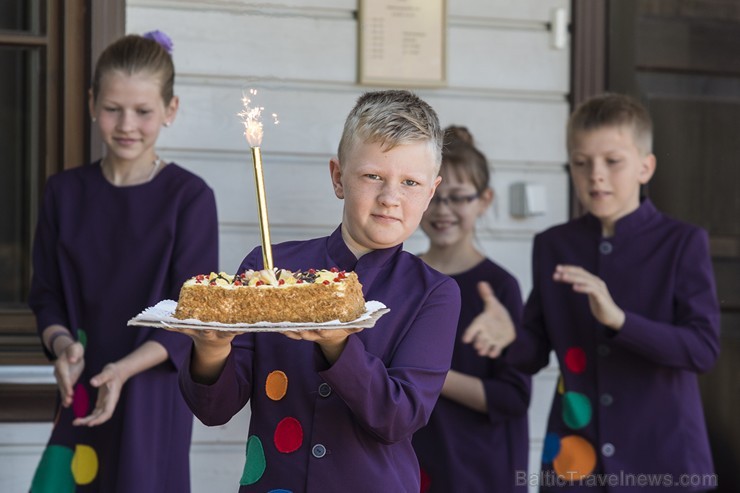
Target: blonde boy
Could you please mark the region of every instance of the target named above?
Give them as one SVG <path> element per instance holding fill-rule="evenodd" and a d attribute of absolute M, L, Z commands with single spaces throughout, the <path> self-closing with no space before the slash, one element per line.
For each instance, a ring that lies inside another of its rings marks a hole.
<path fill-rule="evenodd" d="M 427 422 L 449 368 L 459 309 L 459 291 L 455 283 L 402 250 L 402 243 L 416 228 L 440 181 L 437 175 L 441 157 L 442 135 L 435 112 L 424 102 L 407 91 L 386 91 L 363 94 L 347 119 L 337 157 L 330 161 L 330 173 L 335 195 L 344 201 L 343 221 L 330 237 L 286 243 L 274 246 L 275 265 L 285 269 L 332 268 L 357 272 L 367 300 L 379 300 L 391 309 L 373 328 L 360 332 L 353 330 L 324 330 L 221 337 L 217 334 L 189 333 L 195 339 L 191 357 L 180 376 L 184 397 L 196 415 L 207 425 L 224 424 L 249 401 L 252 409 L 246 461 L 239 491 L 341 492 L 419 492 L 419 467 L 411 443 L 411 434 Z M 279 377 L 288 387 L 284 397 L 276 401 L 266 396 L 266 381 Z M 255 249 L 244 259 L 238 271 L 262 268 L 260 248 Z"/>
<path fill-rule="evenodd" d="M 575 110 L 567 126 L 571 181 L 587 215 L 536 235 L 533 253 L 533 288 L 525 307 L 523 336 L 510 348 L 506 357 L 531 374 L 547 365 L 551 349 L 556 352 L 563 376 L 554 398 L 544 447 L 541 491 L 597 491 L 622 492 L 645 491 L 647 477 L 662 491 L 709 491 L 713 470 L 696 375 L 710 369 L 718 356 L 719 314 L 706 231 L 660 214 L 649 199 L 640 197 L 640 190 L 652 177 L 656 163 L 651 147 L 652 124 L 646 108 L 627 96 L 608 94 L 589 99 Z"/>

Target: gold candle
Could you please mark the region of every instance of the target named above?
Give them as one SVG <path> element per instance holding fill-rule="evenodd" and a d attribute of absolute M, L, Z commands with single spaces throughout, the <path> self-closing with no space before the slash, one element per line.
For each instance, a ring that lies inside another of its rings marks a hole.
<path fill-rule="evenodd" d="M 259 216 L 264 268 L 269 270 L 273 270 L 273 264 L 267 207 L 263 175 L 262 161 L 260 147 L 251 147 L 253 165 Z"/>
<path fill-rule="evenodd" d="M 251 88 L 244 92 L 242 99 L 243 111 L 238 114 L 242 119 L 245 129 L 244 135 L 251 149 L 254 172 L 261 236 L 264 269 L 273 270 L 273 264 L 266 198 L 263 175 L 261 152 L 260 148 L 264 131 L 261 119 L 264 108 L 254 103 L 253 98 L 257 97 L 258 89 Z M 273 113 L 274 124 L 278 124 L 277 115 Z"/>

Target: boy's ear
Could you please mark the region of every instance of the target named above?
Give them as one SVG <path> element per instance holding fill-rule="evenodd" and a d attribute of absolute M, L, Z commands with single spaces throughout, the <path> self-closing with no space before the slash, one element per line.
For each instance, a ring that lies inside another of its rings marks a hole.
<path fill-rule="evenodd" d="M 432 198 L 433 198 L 437 188 L 442 181 L 443 179 L 441 175 L 438 175 L 434 180 L 430 188 L 430 192 L 427 198 L 427 202 L 426 206 L 424 210 L 426 210 L 431 202 Z"/>
<path fill-rule="evenodd" d="M 342 173 L 341 166 L 337 157 L 330 158 L 330 174 L 335 195 L 340 199 L 344 199 L 344 193 L 342 181 Z"/>
<path fill-rule="evenodd" d="M 656 167 L 656 159 L 655 154 L 651 153 L 642 158 L 641 166 L 639 172 L 638 178 L 641 185 L 647 184 L 652 177 L 655 171 Z"/>

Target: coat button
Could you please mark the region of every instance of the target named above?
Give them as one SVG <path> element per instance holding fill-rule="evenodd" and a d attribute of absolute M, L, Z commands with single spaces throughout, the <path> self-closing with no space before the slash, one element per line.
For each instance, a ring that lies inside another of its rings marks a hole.
<path fill-rule="evenodd" d="M 602 241 L 599 246 L 599 250 L 601 254 L 606 255 L 610 255 L 608 254 L 612 253 L 613 247 L 611 243 L 607 241 Z"/>
<path fill-rule="evenodd" d="M 612 395 L 608 393 L 605 393 L 600 396 L 600 402 L 602 406 L 606 407 L 610 406 L 613 402 L 613 400 L 614 400 Z"/>
<path fill-rule="evenodd" d="M 602 445 L 601 450 L 602 454 L 606 457 L 611 457 L 613 456 L 615 452 L 615 448 L 613 444 L 608 442 Z"/>
<path fill-rule="evenodd" d="M 325 383 L 321 383 L 318 389 L 319 395 L 324 398 L 328 397 L 332 393 L 332 389 L 330 385 L 324 382 Z"/>
<path fill-rule="evenodd" d="M 602 255 L 608 255 L 613 252 L 611 251 L 615 248 L 611 246 L 613 245 L 607 241 L 602 241 L 599 245 L 599 251 L 600 251 Z"/>
<path fill-rule="evenodd" d="M 597 348 L 597 352 L 599 356 L 604 357 L 608 356 L 609 355 L 611 350 L 609 346 L 605 344 L 599 344 Z"/>
<path fill-rule="evenodd" d="M 321 444 L 317 444 L 312 447 L 312 455 L 316 458 L 323 458 L 326 454 L 326 447 Z"/>

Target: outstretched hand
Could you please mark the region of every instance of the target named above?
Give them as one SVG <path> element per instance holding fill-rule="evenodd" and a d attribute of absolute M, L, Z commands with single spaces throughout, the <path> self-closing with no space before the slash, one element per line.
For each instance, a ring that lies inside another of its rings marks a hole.
<path fill-rule="evenodd" d="M 505 348 L 515 340 L 516 334 L 514 324 L 507 310 L 496 297 L 489 283 L 481 280 L 477 287 L 484 304 L 484 309 L 472 322 L 465 331 L 462 337 L 462 342 L 472 344 L 480 356 L 486 356 L 492 358 L 497 358 Z"/>
<path fill-rule="evenodd" d="M 231 345 L 233 338 L 241 333 L 236 331 L 214 330 L 210 329 L 202 330 L 179 328 L 169 326 L 165 328 L 173 332 L 177 332 L 190 336 L 194 343 L 194 347 L 190 364 L 191 376 L 200 383 L 212 383 L 220 374 L 231 351 Z"/>
<path fill-rule="evenodd" d="M 73 389 L 83 371 L 85 365 L 84 354 L 84 346 L 79 342 L 75 341 L 65 348 L 54 362 L 54 373 L 61 396 L 61 403 L 63 407 L 68 407 L 72 404 L 74 395 Z"/>
<path fill-rule="evenodd" d="M 98 394 L 95 407 L 88 416 L 77 418 L 73 421 L 73 425 L 93 427 L 104 423 L 110 419 L 114 411 L 120 397 L 121 390 L 127 379 L 122 373 L 119 368 L 115 363 L 110 363 L 105 365 L 102 371 L 91 379 L 90 382 L 93 387 L 98 388 Z"/>
<path fill-rule="evenodd" d="M 328 362 L 332 364 L 338 359 L 346 345 L 349 335 L 362 331 L 362 328 L 350 328 L 348 329 L 317 329 L 293 331 L 286 331 L 282 333 L 287 337 L 296 340 L 305 340 L 314 342 L 318 344 Z"/>
<path fill-rule="evenodd" d="M 615 330 L 620 330 L 624 324 L 625 318 L 625 313 L 616 304 L 610 294 L 608 288 L 603 280 L 587 271 L 581 267 L 570 265 L 557 265 L 552 278 L 557 282 L 571 284 L 575 292 L 586 294 L 588 296 L 590 309 L 595 318 L 602 324 Z"/>

